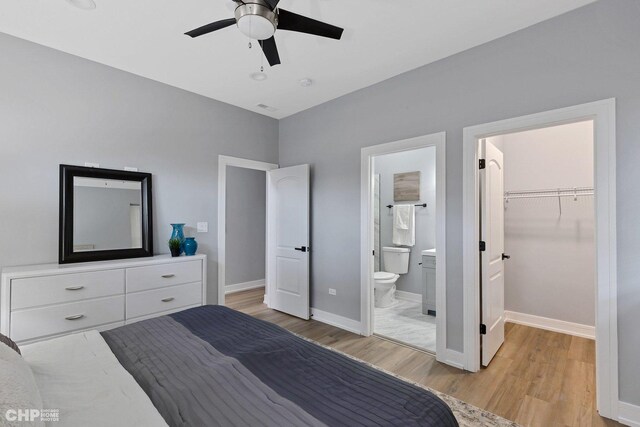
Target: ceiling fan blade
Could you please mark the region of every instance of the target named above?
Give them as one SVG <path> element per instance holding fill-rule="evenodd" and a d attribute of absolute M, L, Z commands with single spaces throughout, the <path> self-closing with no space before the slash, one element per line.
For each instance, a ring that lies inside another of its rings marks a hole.
<path fill-rule="evenodd" d="M 193 38 L 207 34 L 230 26 L 236 23 L 236 19 L 234 18 L 218 21 L 198 28 L 193 30 L 186 33 L 185 34 Z"/>
<path fill-rule="evenodd" d="M 270 38 L 265 40 L 260 40 L 259 42 L 268 61 L 271 67 L 281 63 L 278 51 L 274 36 Z"/>
<path fill-rule="evenodd" d="M 271 8 L 273 11 L 276 8 L 280 0 L 264 0 Z"/>
<path fill-rule="evenodd" d="M 340 40 L 344 29 L 303 16 L 282 9 L 278 9 L 278 30 L 287 30 L 310 34 L 323 37 L 331 38 Z"/>

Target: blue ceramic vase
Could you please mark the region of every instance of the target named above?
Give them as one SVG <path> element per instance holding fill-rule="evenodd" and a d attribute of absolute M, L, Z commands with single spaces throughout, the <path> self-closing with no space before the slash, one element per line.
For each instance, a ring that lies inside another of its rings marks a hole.
<path fill-rule="evenodd" d="M 184 251 L 186 256 L 192 256 L 196 254 L 198 246 L 198 244 L 195 239 L 195 238 L 191 237 L 187 237 L 185 242 L 184 245 Z"/>
<path fill-rule="evenodd" d="M 180 253 L 181 255 L 184 251 L 184 245 L 185 241 L 184 228 L 185 224 L 172 224 L 170 225 L 174 228 L 171 235 L 171 239 L 179 239 L 182 243 L 180 247 Z"/>

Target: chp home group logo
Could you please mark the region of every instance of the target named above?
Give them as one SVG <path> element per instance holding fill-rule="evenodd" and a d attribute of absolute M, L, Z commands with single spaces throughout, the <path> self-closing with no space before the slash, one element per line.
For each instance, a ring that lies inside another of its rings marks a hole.
<path fill-rule="evenodd" d="M 29 422 L 58 422 L 60 413 L 59 409 L 31 409 L 10 409 L 5 412 L 4 416 L 7 421 L 12 423 Z"/>

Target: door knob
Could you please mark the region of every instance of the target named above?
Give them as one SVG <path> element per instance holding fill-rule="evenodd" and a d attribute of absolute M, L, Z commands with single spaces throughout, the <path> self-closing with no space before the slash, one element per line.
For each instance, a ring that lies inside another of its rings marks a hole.
<path fill-rule="evenodd" d="M 508 260 L 512 257 L 509 255 L 507 255 L 503 253 L 502 256 L 502 260 Z"/>
<path fill-rule="evenodd" d="M 299 248 L 297 247 L 294 248 L 296 251 L 307 252 L 308 248 L 305 246 L 303 246 Z"/>

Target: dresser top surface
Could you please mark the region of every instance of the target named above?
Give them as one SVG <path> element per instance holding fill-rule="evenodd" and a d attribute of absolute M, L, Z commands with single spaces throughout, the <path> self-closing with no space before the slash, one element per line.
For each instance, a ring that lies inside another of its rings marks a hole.
<path fill-rule="evenodd" d="M 62 274 L 68 274 L 111 269 L 126 268 L 163 264 L 185 262 L 200 260 L 206 260 L 206 255 L 202 254 L 191 256 L 172 257 L 168 254 L 151 257 L 106 261 L 71 264 L 58 264 L 54 263 L 50 264 L 31 265 L 2 268 L 2 278 L 13 278 Z"/>

